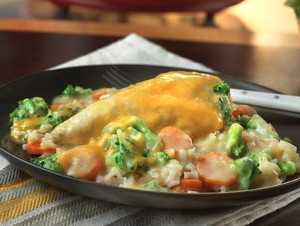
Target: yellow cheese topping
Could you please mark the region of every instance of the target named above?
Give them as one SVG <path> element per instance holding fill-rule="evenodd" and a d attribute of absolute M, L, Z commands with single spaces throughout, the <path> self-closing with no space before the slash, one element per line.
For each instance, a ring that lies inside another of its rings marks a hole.
<path fill-rule="evenodd" d="M 95 138 L 99 136 L 106 125 L 113 121 L 118 120 L 122 117 L 135 115 L 143 120 L 150 130 L 157 134 L 160 130 L 166 126 L 173 126 L 179 128 L 191 136 L 193 140 L 199 138 L 216 131 L 222 129 L 223 125 L 222 115 L 217 106 L 218 96 L 213 91 L 213 86 L 222 82 L 218 77 L 207 74 L 192 72 L 176 71 L 158 75 L 156 78 L 144 81 L 130 87 L 121 90 L 117 93 L 107 98 L 98 101 L 92 104 L 78 114 L 56 127 L 52 132 L 53 141 L 58 144 L 69 145 L 78 145 L 88 143 L 91 138 Z"/>
<path fill-rule="evenodd" d="M 42 117 L 33 117 L 31 118 L 22 119 L 11 128 L 16 129 L 19 131 L 25 131 L 31 129 L 37 129 L 40 125 L 44 118 Z"/>

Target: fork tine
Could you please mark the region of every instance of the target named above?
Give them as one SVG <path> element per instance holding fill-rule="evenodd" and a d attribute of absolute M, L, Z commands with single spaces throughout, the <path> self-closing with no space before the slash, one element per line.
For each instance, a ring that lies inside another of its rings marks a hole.
<path fill-rule="evenodd" d="M 112 67 L 112 71 L 115 71 L 116 74 L 118 74 L 123 77 L 124 81 L 125 81 L 130 84 L 133 84 L 137 82 L 133 79 L 131 77 L 127 72 L 123 70 L 120 67 L 114 66 Z"/>
<path fill-rule="evenodd" d="M 103 74 L 103 78 L 109 82 L 110 84 L 119 89 L 125 87 L 134 83 L 136 83 L 126 72 L 116 66 L 114 66 L 109 69 Z"/>
<path fill-rule="evenodd" d="M 126 79 L 123 78 L 122 75 L 119 74 L 114 72 L 113 70 L 109 70 L 111 71 L 107 71 L 107 74 L 112 78 L 118 81 L 118 83 L 124 86 L 127 86 L 131 84 L 132 83 L 127 82 Z"/>
<path fill-rule="evenodd" d="M 120 84 L 117 79 L 113 78 L 107 74 L 104 74 L 102 75 L 104 79 L 108 82 L 114 87 L 118 89 L 120 89 L 124 87 L 124 85 Z"/>

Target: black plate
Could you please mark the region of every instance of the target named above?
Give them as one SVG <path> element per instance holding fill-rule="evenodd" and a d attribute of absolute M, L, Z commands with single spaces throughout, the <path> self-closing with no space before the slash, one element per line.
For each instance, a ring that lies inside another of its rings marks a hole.
<path fill-rule="evenodd" d="M 31 157 L 23 151 L 19 146 L 8 146 L 5 136 L 9 129 L 8 116 L 16 106 L 18 101 L 27 97 L 42 96 L 50 103 L 51 99 L 58 94 L 69 84 L 79 85 L 85 87 L 97 88 L 111 86 L 108 82 L 103 79 L 102 74 L 112 66 L 110 65 L 103 65 L 101 66 L 91 66 L 70 68 L 43 72 L 35 75 L 17 80 L 4 86 L 0 90 L 0 135 L 1 139 L 0 154 L 11 162 L 17 165 L 20 169 L 42 181 L 46 182 L 54 186 L 89 197 L 106 200 L 119 203 L 142 206 L 165 208 L 212 208 L 243 205 L 257 200 L 281 194 L 294 189 L 300 185 L 300 176 L 299 174 L 287 182 L 281 185 L 245 191 L 240 191 L 220 193 L 182 194 L 151 192 L 117 187 L 99 184 L 93 182 L 85 181 L 50 171 L 32 164 L 27 161 Z M 300 119 L 296 117 L 284 115 L 275 111 L 261 108 L 257 111 L 269 122 L 271 122 L 278 131 L 281 137 L 291 137 L 295 142 L 296 146 L 300 147 Z M 117 65 L 129 74 L 137 81 L 145 80 L 163 72 L 183 69 L 158 66 L 130 65 Z M 235 79 L 229 76 L 217 75 L 225 80 L 234 88 L 242 88 L 259 91 L 274 92 L 273 90 L 260 86 Z"/>

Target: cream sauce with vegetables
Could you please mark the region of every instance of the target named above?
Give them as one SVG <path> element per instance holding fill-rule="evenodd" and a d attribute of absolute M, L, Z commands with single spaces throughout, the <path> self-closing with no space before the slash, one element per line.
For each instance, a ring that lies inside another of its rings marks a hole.
<path fill-rule="evenodd" d="M 230 95 L 230 87 L 216 76 L 193 72 L 176 71 L 162 74 L 156 77 L 119 90 L 112 88 L 103 88 L 96 90 L 70 85 L 56 98 L 50 106 L 40 97 L 28 98 L 19 102 L 19 106 L 10 114 L 11 128 L 11 139 L 15 142 L 23 145 L 24 150 L 33 155 L 31 162 L 42 167 L 74 177 L 122 187 L 162 192 L 182 192 L 186 193 L 219 192 L 256 188 L 281 184 L 289 177 L 300 171 L 300 161 L 297 149 L 288 139 L 281 139 L 273 127 L 257 114 L 253 108 L 243 105 L 233 107 Z"/>

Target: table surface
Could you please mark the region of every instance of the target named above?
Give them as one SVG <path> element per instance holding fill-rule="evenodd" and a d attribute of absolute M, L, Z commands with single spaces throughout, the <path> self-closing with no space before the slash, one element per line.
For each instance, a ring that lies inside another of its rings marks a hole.
<path fill-rule="evenodd" d="M 150 40 L 162 46 L 168 50 L 180 55 L 202 63 L 222 73 L 228 74 L 240 79 L 260 84 L 288 94 L 300 95 L 300 65 L 297 60 L 300 59 L 300 48 L 293 46 L 285 45 L 277 47 L 271 46 L 252 45 L 245 43 L 232 44 L 226 41 L 222 42 L 210 42 L 206 40 L 174 40 L 165 38 L 153 38 L 149 34 Z M 39 72 L 94 50 L 105 46 L 119 39 L 120 35 L 110 34 L 85 35 L 75 34 L 67 34 L 51 32 L 31 32 L 11 30 L 10 29 L 0 31 L 0 86 L 12 80 Z M 254 222 L 255 225 L 280 225 L 287 222 L 291 225 L 297 225 L 300 208 L 300 199 L 285 207 Z"/>
<path fill-rule="evenodd" d="M 174 40 L 168 39 L 164 36 L 150 37 L 151 40 L 164 47 L 168 50 L 206 65 L 222 73 L 234 76 L 240 79 L 266 86 L 287 94 L 300 95 L 300 65 L 296 59 L 300 59 L 300 48 L 293 45 L 287 46 L 281 45 L 277 48 L 276 45 L 266 46 L 256 45 L 247 45 L 247 42 L 235 42 L 236 44 L 228 42 L 228 37 L 224 39 L 224 43 L 220 41 L 224 35 L 224 31 L 218 41 L 210 42 L 209 38 L 201 39 L 195 39 Z M 5 31 L 0 31 L 1 48 L 0 51 L 0 67 L 1 72 L 0 83 L 2 84 L 16 78 L 38 72 L 54 66 L 76 57 L 107 45 L 121 38 L 119 34 L 111 33 L 92 35 L 79 35 L 58 33 Z M 198 35 L 203 37 L 203 33 L 194 33 L 193 35 Z M 245 39 L 244 36 L 240 39 Z"/>

